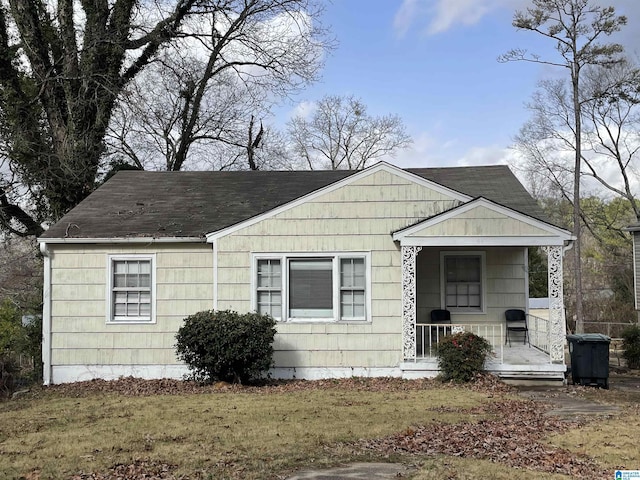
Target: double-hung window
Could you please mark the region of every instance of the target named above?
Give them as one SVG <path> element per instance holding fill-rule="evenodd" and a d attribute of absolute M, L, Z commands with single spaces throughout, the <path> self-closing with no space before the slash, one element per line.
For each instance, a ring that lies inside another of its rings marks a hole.
<path fill-rule="evenodd" d="M 365 258 L 340 258 L 340 298 L 341 318 L 347 320 L 357 320 L 365 318 L 366 290 Z"/>
<path fill-rule="evenodd" d="M 114 256 L 109 258 L 109 312 L 107 320 L 111 322 L 152 322 L 154 318 L 153 311 L 153 256 Z"/>
<path fill-rule="evenodd" d="M 367 319 L 367 255 L 341 254 L 340 255 L 304 256 L 296 255 L 256 256 L 255 261 L 256 280 L 255 301 L 256 310 L 260 313 L 269 315 L 281 321 L 363 321 Z"/>
<path fill-rule="evenodd" d="M 259 259 L 257 262 L 257 311 L 263 314 L 268 314 L 274 318 L 281 318 L 282 304 L 282 282 L 281 263 L 280 259 Z"/>
<path fill-rule="evenodd" d="M 444 308 L 454 311 L 461 312 L 478 312 L 483 311 L 483 256 L 479 254 L 450 254 L 446 253 L 442 255 L 443 286 Z"/>

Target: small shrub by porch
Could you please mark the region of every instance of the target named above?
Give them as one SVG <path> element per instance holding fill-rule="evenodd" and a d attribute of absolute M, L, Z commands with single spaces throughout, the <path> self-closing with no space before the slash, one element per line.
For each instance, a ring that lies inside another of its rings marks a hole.
<path fill-rule="evenodd" d="M 487 357 L 492 351 L 492 347 L 490 343 L 482 337 L 469 332 L 462 332 L 444 337 L 440 342 L 437 349 L 438 361 L 442 379 L 446 381 L 451 380 L 455 382 L 469 382 L 479 373 L 484 369 L 484 364 Z"/>

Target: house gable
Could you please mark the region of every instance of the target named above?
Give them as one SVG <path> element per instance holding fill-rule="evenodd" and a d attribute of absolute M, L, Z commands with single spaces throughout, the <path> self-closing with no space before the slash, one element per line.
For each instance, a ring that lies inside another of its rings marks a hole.
<path fill-rule="evenodd" d="M 375 165 L 278 207 L 226 228 L 207 234 L 207 241 L 212 242 L 217 239 L 241 231 L 245 234 L 268 234 L 266 230 L 284 232 L 275 222 L 268 227 L 264 226 L 249 230 L 245 230 L 268 219 L 291 220 L 318 220 L 344 218 L 350 219 L 385 218 L 395 218 L 399 219 L 386 233 L 447 210 L 469 200 L 469 196 L 384 162 Z M 305 226 L 303 232 L 291 232 L 291 234 L 328 234 L 327 225 Z M 337 233 L 349 233 L 349 226 L 346 226 Z M 345 217 L 345 208 L 350 209 Z M 352 233 L 367 233 L 360 230 Z"/>
<path fill-rule="evenodd" d="M 569 232 L 498 204 L 484 198 L 479 198 L 394 233 L 393 238 L 403 245 L 449 245 L 470 246 L 474 245 L 497 246 L 510 246 L 561 245 L 572 238 Z"/>

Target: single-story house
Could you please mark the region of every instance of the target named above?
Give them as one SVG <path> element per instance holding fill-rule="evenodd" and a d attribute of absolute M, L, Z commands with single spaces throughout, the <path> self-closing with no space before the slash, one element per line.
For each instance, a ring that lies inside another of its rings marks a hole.
<path fill-rule="evenodd" d="M 166 172 L 120 171 L 38 238 L 44 258 L 43 358 L 45 384 L 125 376 L 149 378 L 180 377 L 188 371 L 175 356 L 175 335 L 185 317 L 203 310 L 259 311 L 277 318 L 273 376 L 283 378 L 317 378 L 355 376 L 398 376 L 412 378 L 437 374 L 433 348 L 442 334 L 463 329 L 479 333 L 491 341 L 495 352 L 487 368 L 506 378 L 563 379 L 565 329 L 562 280 L 562 254 L 572 240 L 571 233 L 549 223 L 534 200 L 506 166 L 401 169 L 383 162 L 360 171 L 304 171 Z M 545 248 L 549 261 L 549 320 L 539 332 L 529 331 L 529 339 L 505 337 L 505 309 L 528 309 L 527 248 Z M 443 308 L 451 311 L 451 325 L 431 325 L 430 311 Z"/>

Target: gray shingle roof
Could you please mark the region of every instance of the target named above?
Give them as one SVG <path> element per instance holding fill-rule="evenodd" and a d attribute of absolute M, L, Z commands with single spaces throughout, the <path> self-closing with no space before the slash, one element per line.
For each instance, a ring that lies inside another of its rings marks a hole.
<path fill-rule="evenodd" d="M 408 169 L 406 170 L 472 197 L 483 197 L 522 213 L 548 222 L 547 218 L 538 204 L 506 165 L 491 165 L 491 166 L 424 168 Z"/>
<path fill-rule="evenodd" d="M 275 208 L 351 175 L 354 171 L 298 171 L 174 172 L 120 171 L 43 234 L 41 239 L 70 238 L 192 237 L 202 237 L 207 233 L 219 230 Z M 482 196 L 528 215 L 545 220 L 540 208 L 506 166 L 424 168 L 407 170 L 471 197 Z"/>

